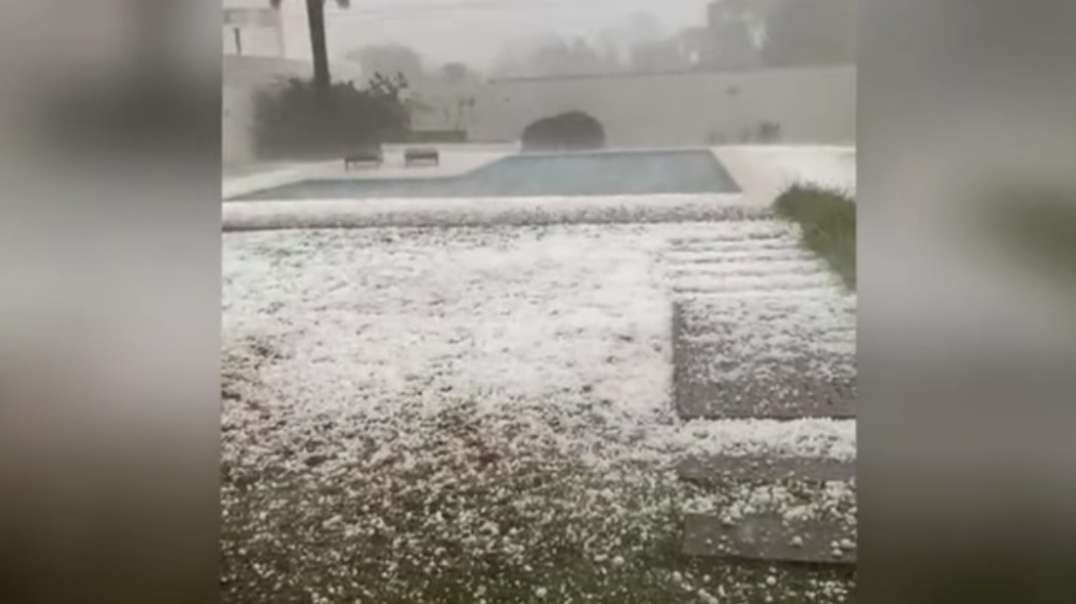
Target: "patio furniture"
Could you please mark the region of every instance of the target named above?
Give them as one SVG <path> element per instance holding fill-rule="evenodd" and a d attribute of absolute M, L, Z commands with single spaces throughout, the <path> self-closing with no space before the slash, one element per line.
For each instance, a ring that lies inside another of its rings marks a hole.
<path fill-rule="evenodd" d="M 405 167 L 420 163 L 431 163 L 434 165 L 439 165 L 439 153 L 437 149 L 432 147 L 418 147 L 405 149 L 404 158 Z"/>
<path fill-rule="evenodd" d="M 372 165 L 377 168 L 384 162 L 383 153 L 380 145 L 359 149 L 349 154 L 344 158 L 345 170 L 349 172 L 351 165 Z"/>

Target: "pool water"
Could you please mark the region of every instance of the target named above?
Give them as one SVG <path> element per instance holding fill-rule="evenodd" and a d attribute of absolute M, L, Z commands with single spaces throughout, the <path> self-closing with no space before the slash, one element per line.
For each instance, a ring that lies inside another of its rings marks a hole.
<path fill-rule="evenodd" d="M 238 200 L 323 199 L 449 197 L 556 196 L 682 193 L 718 193 L 739 192 L 737 185 L 711 152 L 704 150 L 677 150 L 673 151 L 630 151 L 552 154 L 525 154 L 506 157 L 468 173 L 451 177 L 416 179 L 327 179 L 307 180 L 263 190 L 232 198 Z"/>

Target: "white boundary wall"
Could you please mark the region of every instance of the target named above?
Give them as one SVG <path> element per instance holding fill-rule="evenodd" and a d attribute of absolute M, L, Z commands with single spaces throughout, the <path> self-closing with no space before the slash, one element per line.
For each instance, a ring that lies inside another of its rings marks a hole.
<path fill-rule="evenodd" d="M 566 111 L 581 110 L 597 118 L 604 126 L 609 146 L 667 146 L 739 143 L 744 129 L 755 130 L 763 120 L 779 123 L 782 143 L 855 144 L 856 74 L 855 66 L 840 66 L 757 70 L 736 72 L 701 72 L 495 80 L 488 83 L 480 94 L 469 133 L 472 140 L 517 140 L 525 127 L 537 119 Z"/>

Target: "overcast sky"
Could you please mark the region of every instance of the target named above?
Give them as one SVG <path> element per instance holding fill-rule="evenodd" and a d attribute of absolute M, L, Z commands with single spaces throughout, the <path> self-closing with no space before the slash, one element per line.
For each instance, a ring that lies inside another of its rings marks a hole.
<path fill-rule="evenodd" d="M 352 0 L 350 9 L 340 10 L 329 0 L 326 17 L 330 54 L 334 56 L 366 44 L 399 43 L 410 46 L 420 52 L 431 66 L 450 61 L 463 61 L 482 69 L 490 67 L 499 52 L 511 41 L 551 31 L 569 35 L 592 35 L 609 28 L 627 27 L 633 13 L 644 12 L 654 15 L 664 31 L 671 32 L 689 26 L 702 26 L 705 22 L 707 0 Z M 284 15 L 288 22 L 288 55 L 296 58 L 310 56 L 309 42 L 306 36 L 305 2 L 301 0 L 284 0 Z M 223 6 L 268 6 L 268 0 L 223 0 Z"/>

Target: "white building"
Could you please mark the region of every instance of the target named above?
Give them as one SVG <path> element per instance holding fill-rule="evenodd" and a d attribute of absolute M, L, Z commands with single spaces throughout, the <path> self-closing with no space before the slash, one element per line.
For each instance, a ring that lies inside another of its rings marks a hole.
<path fill-rule="evenodd" d="M 271 8 L 267 0 L 246 1 L 240 0 L 228 0 L 222 8 L 222 50 L 225 55 L 285 58 L 287 54 L 284 20 L 281 11 Z"/>

